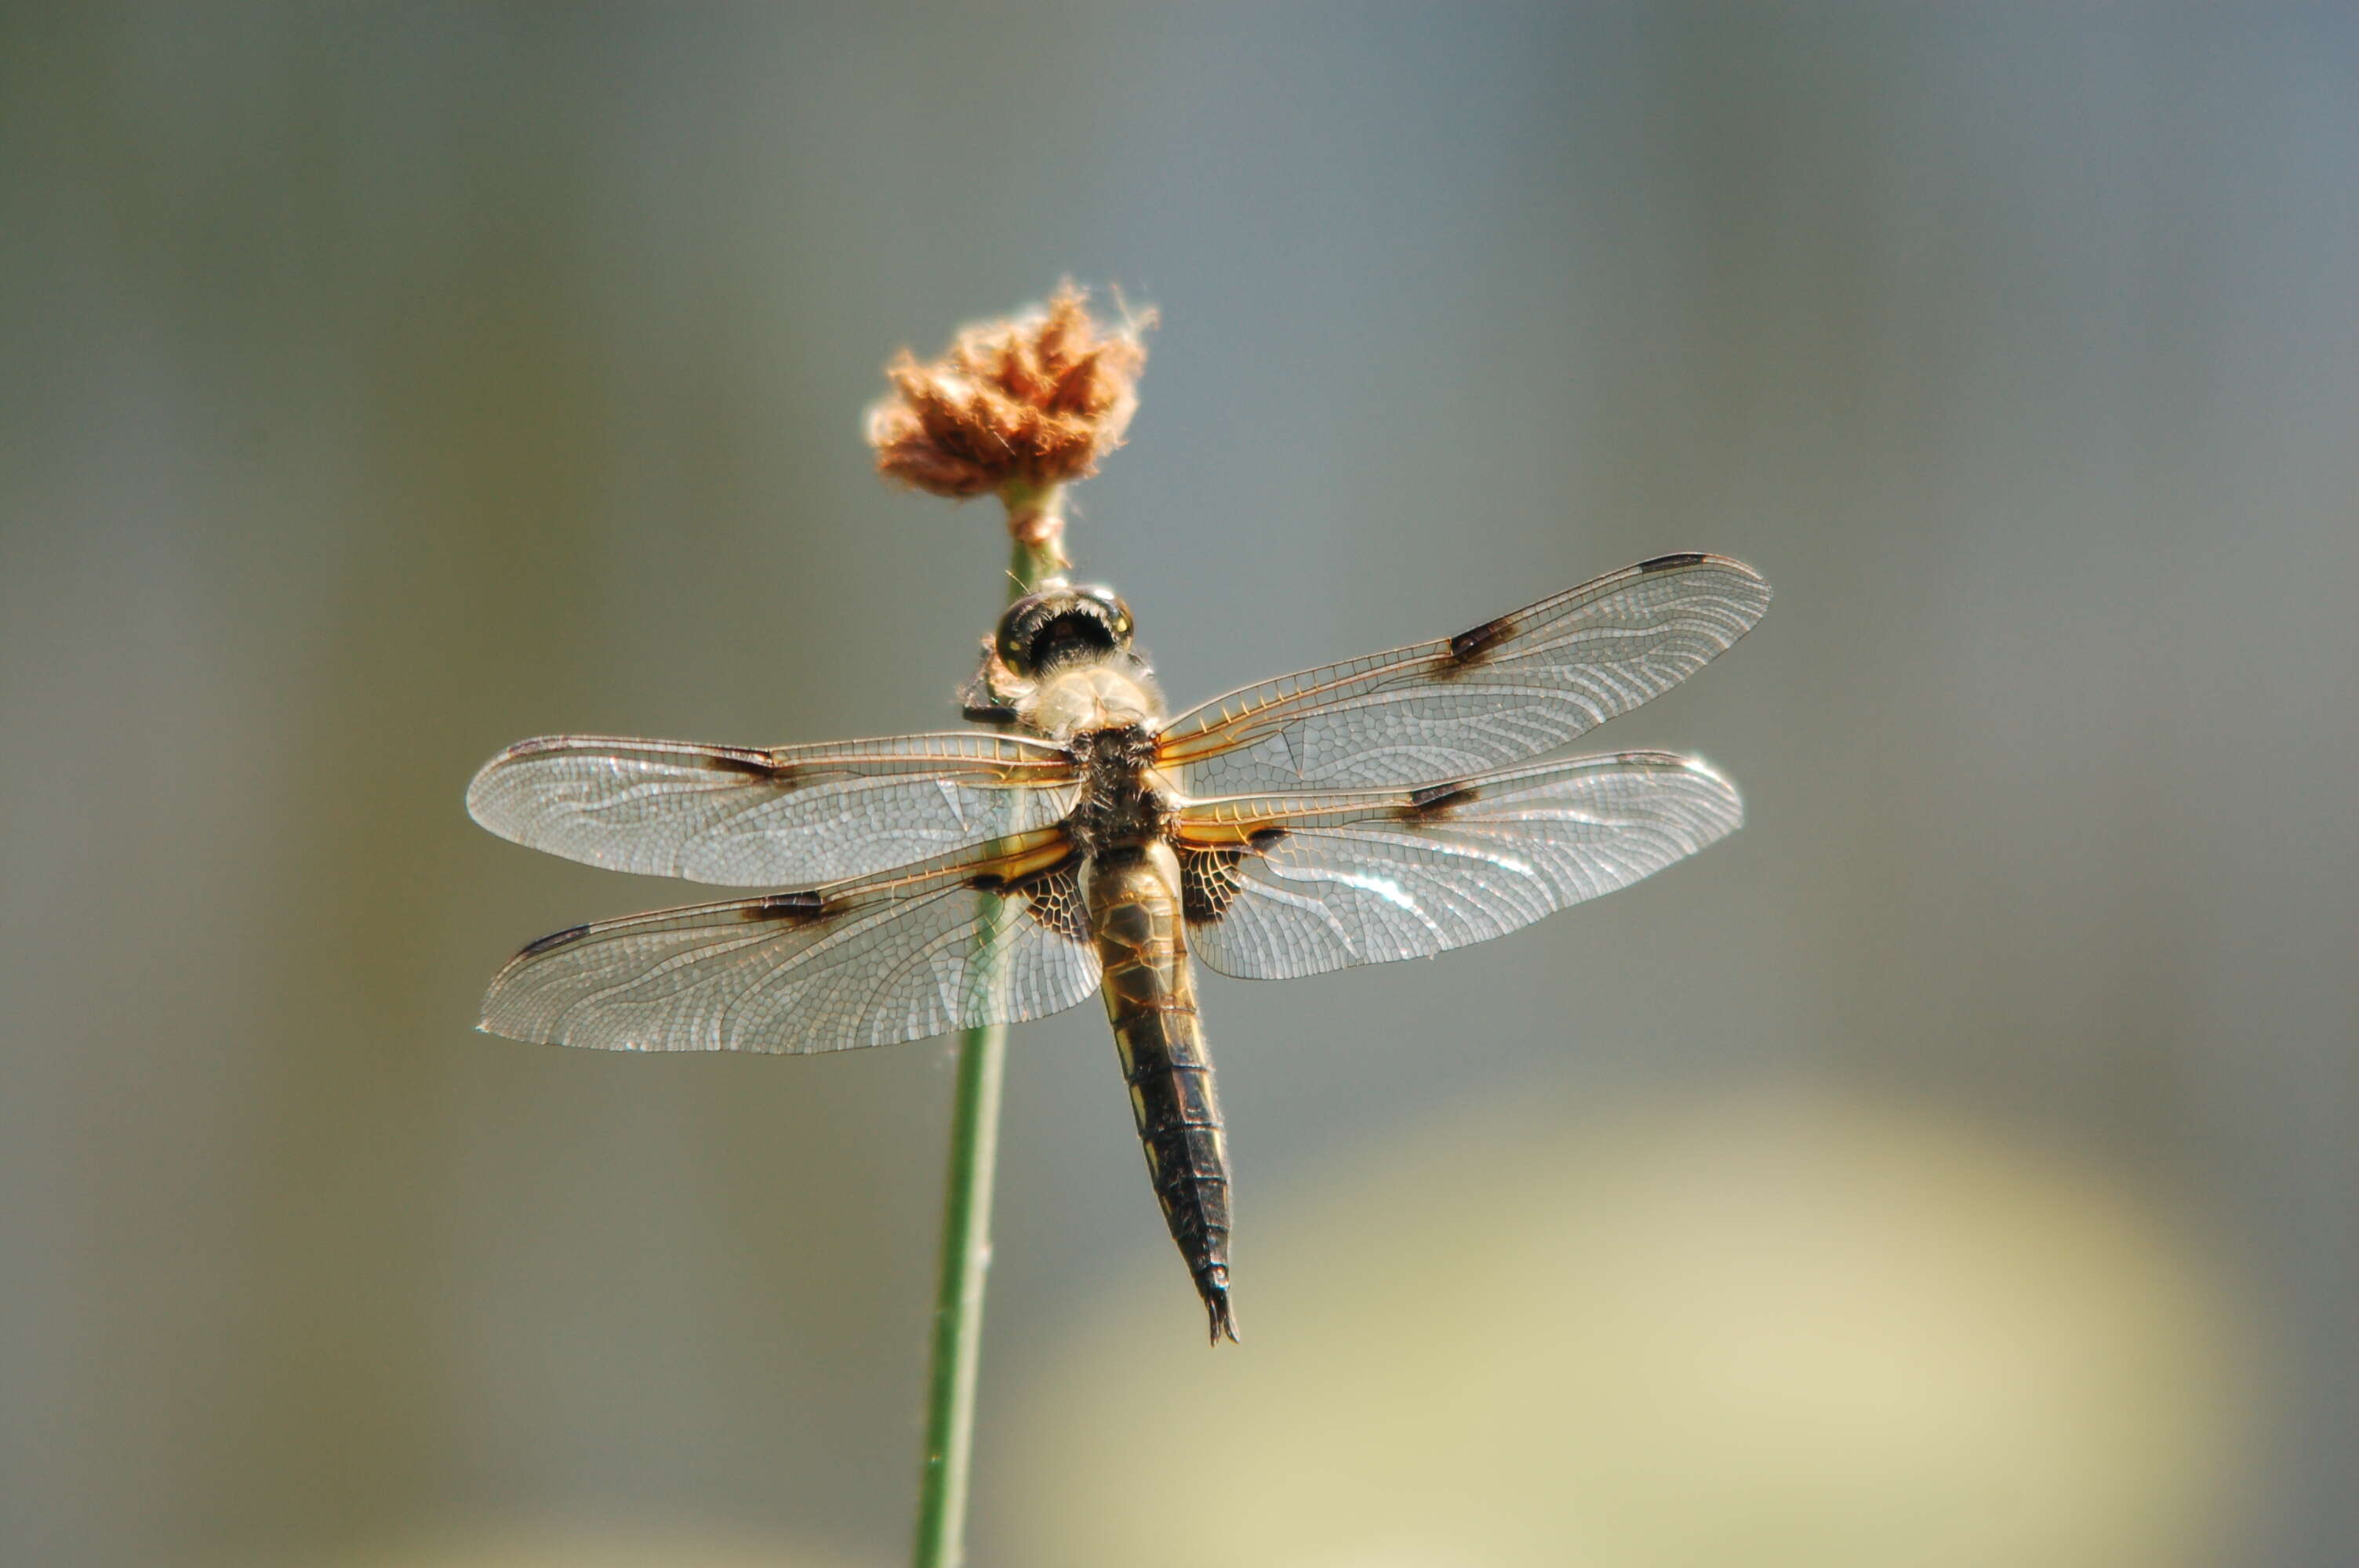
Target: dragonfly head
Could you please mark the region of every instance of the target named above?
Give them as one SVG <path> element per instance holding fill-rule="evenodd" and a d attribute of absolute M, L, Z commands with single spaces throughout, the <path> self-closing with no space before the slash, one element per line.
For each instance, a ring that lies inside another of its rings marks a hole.
<path fill-rule="evenodd" d="M 1036 680 L 1060 665 L 1078 660 L 1095 661 L 1129 651 L 1134 622 L 1127 606 L 1111 589 L 1096 586 L 1079 587 L 1058 583 L 1016 600 L 1002 617 L 994 643 L 999 661 L 1010 672 L 1023 680 Z"/>

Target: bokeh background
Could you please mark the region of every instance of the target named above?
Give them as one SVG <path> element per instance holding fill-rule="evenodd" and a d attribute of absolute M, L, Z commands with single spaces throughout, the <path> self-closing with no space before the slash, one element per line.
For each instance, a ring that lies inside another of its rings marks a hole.
<path fill-rule="evenodd" d="M 940 1043 L 819 1059 L 630 1059 L 517 1045 L 472 1032 L 482 983 L 527 937 L 697 894 L 536 857 L 473 828 L 460 804 L 472 768 L 507 741 L 567 729 L 767 743 L 940 727 L 1004 590 L 995 514 L 880 488 L 856 431 L 886 354 L 1078 277 L 1163 310 L 1131 445 L 1078 495 L 1081 567 L 1126 593 L 1176 700 L 1460 626 L 1652 553 L 1711 547 L 1756 563 L 1780 597 L 1734 654 L 1600 739 L 1703 752 L 1745 787 L 1747 829 L 1646 885 L 1459 956 L 1277 986 L 1206 981 L 1240 1173 L 1241 1348 L 1213 1353 L 1150 1195 L 1096 1010 L 1022 1029 L 1012 1050 L 973 1530 L 979 1563 L 1337 1567 L 2345 1564 L 2359 1557 L 2359 23 L 2348 8 L 1107 5 L 14 5 L 0 25 L 0 1561 L 29 1564 L 889 1564 L 906 1552 L 950 1071 Z"/>

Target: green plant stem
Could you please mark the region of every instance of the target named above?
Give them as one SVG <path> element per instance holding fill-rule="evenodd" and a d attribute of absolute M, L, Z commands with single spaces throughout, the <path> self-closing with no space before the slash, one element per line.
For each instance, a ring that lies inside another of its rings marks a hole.
<path fill-rule="evenodd" d="M 919 1568 L 955 1568 L 963 1562 L 963 1530 L 968 1494 L 985 1280 L 989 1260 L 989 1219 L 1007 1027 L 996 1024 L 961 1033 L 952 1119 L 938 1297 L 934 1318 L 925 1454 L 914 1561 Z"/>
<path fill-rule="evenodd" d="M 939 1281 L 928 1394 L 926 1442 L 914 1559 L 917 1568 L 958 1568 L 962 1562 L 985 1284 L 991 1249 L 989 1229 L 1007 1026 L 994 1024 L 961 1033 L 952 1111 Z M 1034 590 L 1063 563 L 1054 535 L 1040 542 L 1016 541 L 1010 570 L 1013 600 Z M 983 894 L 985 928 L 995 931 L 1008 911 L 1004 901 Z M 995 990 L 1004 981 L 994 972 L 986 982 Z M 1017 514 L 1016 499 L 1010 497 L 1011 518 Z"/>

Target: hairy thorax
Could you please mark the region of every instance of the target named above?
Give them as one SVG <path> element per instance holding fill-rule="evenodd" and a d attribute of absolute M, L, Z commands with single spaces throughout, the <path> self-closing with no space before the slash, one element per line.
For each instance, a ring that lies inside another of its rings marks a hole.
<path fill-rule="evenodd" d="M 1066 664 L 1041 678 L 1025 697 L 1019 708 L 1026 727 L 1071 748 L 1082 788 L 1069 827 L 1077 848 L 1093 860 L 1113 850 L 1135 848 L 1162 837 L 1172 813 L 1172 795 L 1168 784 L 1154 768 L 1155 730 L 1163 716 L 1160 697 L 1144 667 L 1120 656 Z"/>
<path fill-rule="evenodd" d="M 1162 703 L 1151 678 L 1139 670 L 1123 667 L 1125 661 L 1107 660 L 1067 665 L 1042 677 L 1022 701 L 1019 709 L 1023 724 L 1035 732 L 1060 741 L 1068 741 L 1086 731 L 1125 728 L 1150 729 L 1162 719 Z"/>
<path fill-rule="evenodd" d="M 1091 861 L 1132 858 L 1143 847 L 1161 844 L 1174 811 L 1173 798 L 1168 784 L 1153 766 L 1153 733 L 1140 725 L 1118 725 L 1080 731 L 1070 740 L 1082 787 L 1067 825 L 1076 845 Z"/>

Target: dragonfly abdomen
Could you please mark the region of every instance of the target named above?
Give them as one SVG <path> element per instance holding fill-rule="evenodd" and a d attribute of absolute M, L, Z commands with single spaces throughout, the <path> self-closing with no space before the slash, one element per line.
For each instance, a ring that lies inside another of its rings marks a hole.
<path fill-rule="evenodd" d="M 1112 849 L 1093 859 L 1084 884 L 1092 930 L 1104 971 L 1103 992 L 1138 1132 L 1158 1202 L 1206 1307 L 1212 1338 L 1238 1337 L 1228 1293 L 1229 1176 L 1212 1065 L 1201 1026 L 1186 946 L 1176 855 L 1166 843 Z"/>

